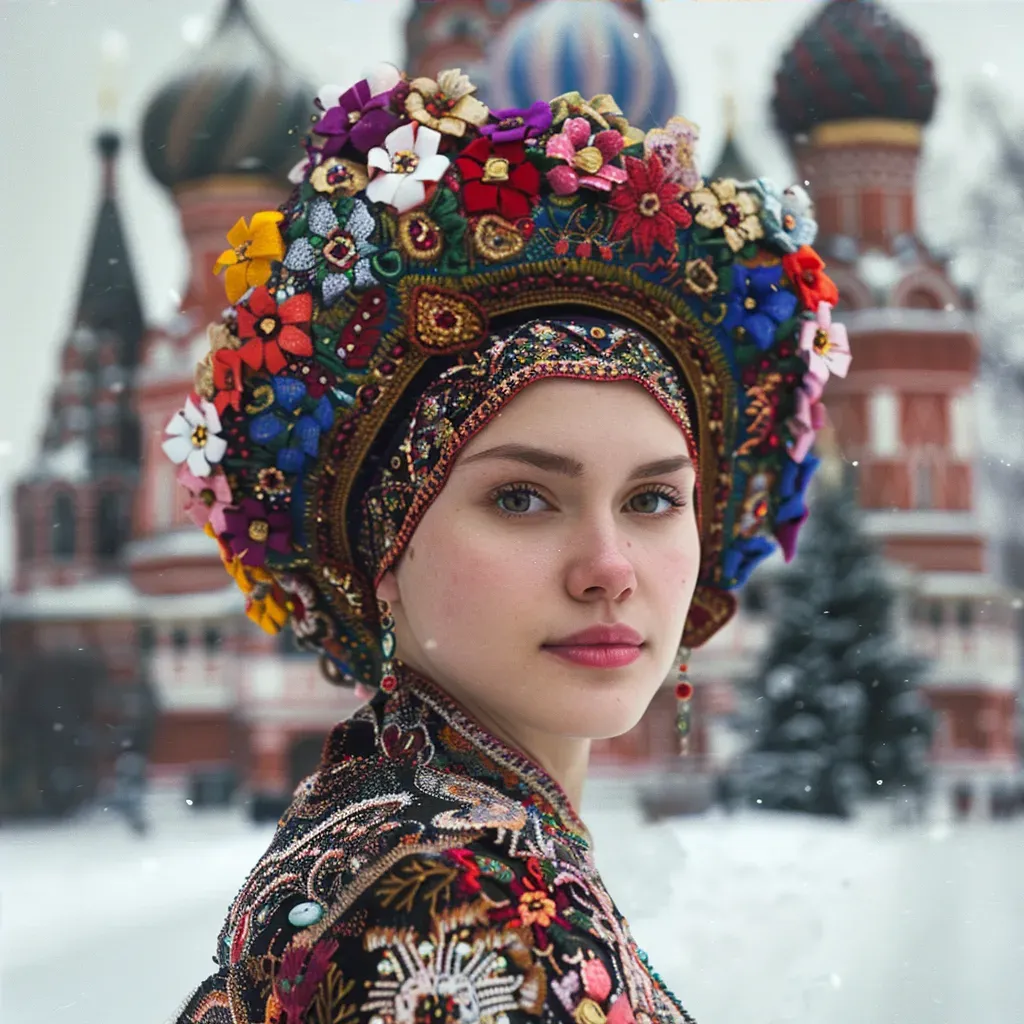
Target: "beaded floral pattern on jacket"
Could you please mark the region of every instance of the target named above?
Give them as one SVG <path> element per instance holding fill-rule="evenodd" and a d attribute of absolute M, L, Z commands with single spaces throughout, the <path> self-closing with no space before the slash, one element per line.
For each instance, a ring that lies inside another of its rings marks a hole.
<path fill-rule="evenodd" d="M 300 786 L 269 847 L 234 901 L 218 941 L 218 971 L 196 990 L 178 1016 L 178 1024 L 265 1022 L 281 1024 L 417 1024 L 430 1021 L 518 1024 L 536 1020 L 577 1024 L 685 1024 L 693 1020 L 647 965 L 594 865 L 589 834 L 559 787 L 543 770 L 490 735 L 434 685 L 401 669 L 401 683 L 393 695 L 380 694 L 328 736 L 318 770 Z"/>

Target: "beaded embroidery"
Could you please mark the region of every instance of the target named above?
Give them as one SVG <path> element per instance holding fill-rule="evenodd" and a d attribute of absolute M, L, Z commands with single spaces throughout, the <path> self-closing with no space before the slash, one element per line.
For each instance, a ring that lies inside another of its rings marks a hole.
<path fill-rule="evenodd" d="M 381 693 L 329 734 L 316 772 L 300 785 L 268 849 L 235 898 L 216 944 L 218 970 L 193 993 L 176 1018 L 178 1024 L 219 1024 L 223 1021 L 328 1022 L 379 1024 L 439 1019 L 511 1024 L 600 1021 L 616 1024 L 694 1024 L 640 951 L 595 868 L 590 837 L 559 786 L 538 766 L 488 733 L 439 688 L 399 665 L 400 686 L 392 695 Z"/>

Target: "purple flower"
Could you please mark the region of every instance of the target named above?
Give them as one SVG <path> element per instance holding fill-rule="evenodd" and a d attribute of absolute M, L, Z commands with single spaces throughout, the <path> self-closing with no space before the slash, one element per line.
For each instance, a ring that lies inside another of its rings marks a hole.
<path fill-rule="evenodd" d="M 734 286 L 728 300 L 728 306 L 723 325 L 730 332 L 740 327 L 762 352 L 768 350 L 774 344 L 776 328 L 795 314 L 798 300 L 793 292 L 781 287 L 782 267 L 758 267 L 748 268 L 736 264 L 734 268 Z"/>
<path fill-rule="evenodd" d="M 268 548 L 279 553 L 286 554 L 291 550 L 291 520 L 287 512 L 268 511 L 263 502 L 247 496 L 236 508 L 229 508 L 224 511 L 225 530 L 220 538 L 227 543 L 232 553 L 238 556 L 242 564 L 252 566 L 261 566 L 265 564 Z"/>
<path fill-rule="evenodd" d="M 337 97 L 337 105 L 329 107 L 312 130 L 316 134 L 327 138 L 321 150 L 324 157 L 337 155 L 349 144 L 364 153 L 382 144 L 387 135 L 399 125 L 399 118 L 388 109 L 391 96 L 390 90 L 373 95 L 369 83 L 365 78 Z"/>
<path fill-rule="evenodd" d="M 551 127 L 552 113 L 549 104 L 539 100 L 526 109 L 510 108 L 491 111 L 492 122 L 480 127 L 481 134 L 490 138 L 494 144 L 521 141 L 541 135 Z"/>

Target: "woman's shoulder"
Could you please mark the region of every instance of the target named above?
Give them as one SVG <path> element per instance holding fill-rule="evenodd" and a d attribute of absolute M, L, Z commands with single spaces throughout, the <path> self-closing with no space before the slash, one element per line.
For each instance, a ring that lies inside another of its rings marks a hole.
<path fill-rule="evenodd" d="M 662 1016 L 665 1006 L 656 985 L 639 965 L 611 906 L 582 868 L 532 855 L 519 856 L 490 837 L 472 837 L 458 847 L 436 841 L 406 842 L 374 861 L 327 901 L 289 900 L 289 909 L 266 930 L 261 943 L 233 947 L 219 972 L 193 995 L 178 1024 L 211 1024 L 224 1020 L 345 1022 L 484 1021 L 507 1024 L 531 1020 L 629 1022 L 687 1020 L 686 1016 Z"/>
<path fill-rule="evenodd" d="M 589 853 L 536 806 L 477 779 L 414 761 L 368 755 L 339 760 L 325 759 L 319 771 L 301 784 L 271 843 L 233 904 L 218 943 L 219 972 L 198 988 L 177 1017 L 179 1024 L 216 1024 L 228 1020 L 362 1024 L 425 1020 L 476 1020 L 505 1024 L 529 1020 L 686 1021 L 686 1016 L 668 1014 L 660 990 L 639 961 L 626 924 L 602 884 Z"/>

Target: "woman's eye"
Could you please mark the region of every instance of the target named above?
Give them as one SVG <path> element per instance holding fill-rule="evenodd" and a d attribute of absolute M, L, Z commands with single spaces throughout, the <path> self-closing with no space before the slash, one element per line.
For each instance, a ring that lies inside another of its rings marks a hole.
<path fill-rule="evenodd" d="M 669 496 L 653 491 L 648 491 L 633 496 L 628 503 L 632 511 L 644 514 L 664 514 L 673 508 L 678 507 L 679 503 L 672 500 Z"/>
<path fill-rule="evenodd" d="M 500 511 L 510 514 L 522 515 L 533 511 L 537 511 L 539 506 L 534 503 L 543 503 L 543 499 L 535 492 L 524 489 L 506 490 L 498 494 L 495 499 Z"/>

